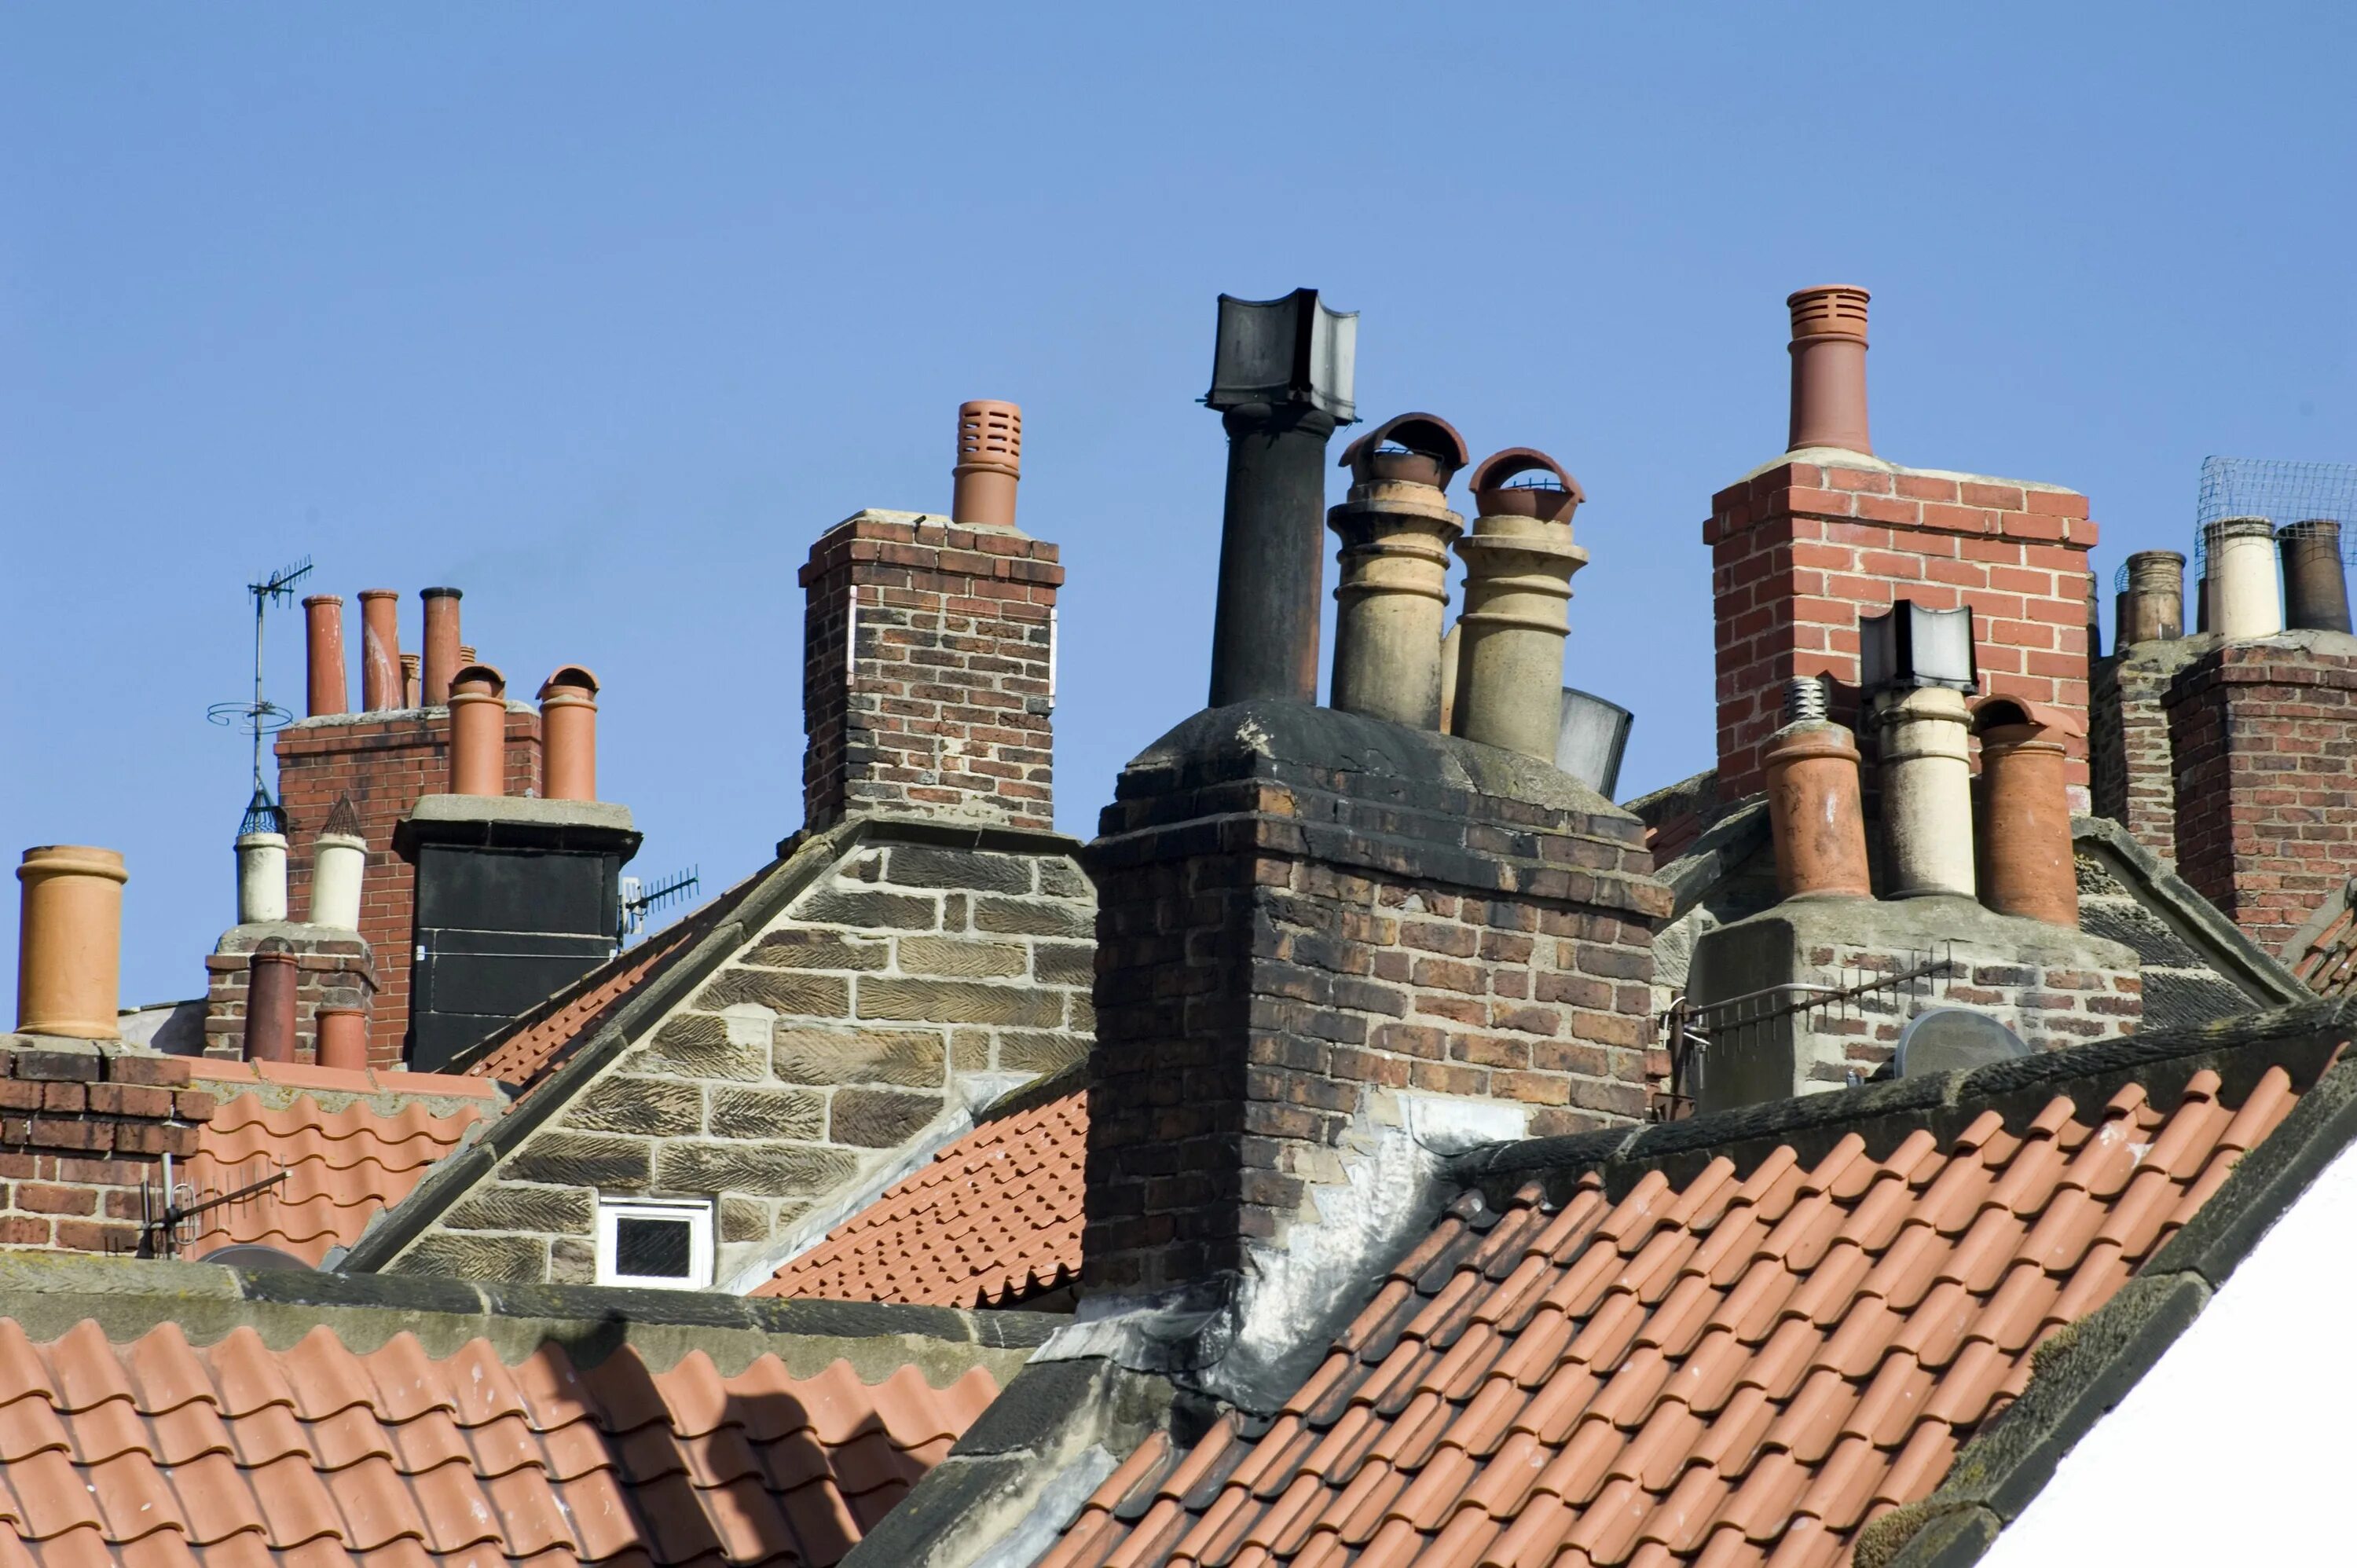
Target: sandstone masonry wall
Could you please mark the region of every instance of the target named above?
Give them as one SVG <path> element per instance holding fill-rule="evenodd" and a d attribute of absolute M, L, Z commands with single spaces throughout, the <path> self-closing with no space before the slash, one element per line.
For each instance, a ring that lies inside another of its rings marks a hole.
<path fill-rule="evenodd" d="M 714 1198 L 722 1277 L 770 1247 L 793 1223 L 952 1126 L 963 1106 L 1080 1059 L 1092 1041 L 1092 890 L 1071 858 L 891 842 L 857 850 L 806 890 L 587 1090 L 560 1111 L 400 1257 L 395 1271 L 580 1283 L 595 1277 L 594 1215 L 600 1194 Z"/>

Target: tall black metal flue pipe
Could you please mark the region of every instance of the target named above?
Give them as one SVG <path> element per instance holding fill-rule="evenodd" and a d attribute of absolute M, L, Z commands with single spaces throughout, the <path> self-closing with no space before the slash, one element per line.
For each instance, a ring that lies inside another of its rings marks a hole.
<path fill-rule="evenodd" d="M 1308 288 L 1276 300 L 1249 301 L 1221 295 L 1213 385 L 1205 403 L 1222 413 L 1229 450 L 1209 703 L 1213 708 L 1264 696 L 1316 702 L 1324 551 L 1325 473 L 1328 441 L 1339 425 L 1352 423 L 1356 314 L 1332 311 Z"/>

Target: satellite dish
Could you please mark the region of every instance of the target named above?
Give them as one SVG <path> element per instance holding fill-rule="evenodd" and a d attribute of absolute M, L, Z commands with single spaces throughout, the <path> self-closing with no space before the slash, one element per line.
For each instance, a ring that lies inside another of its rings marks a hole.
<path fill-rule="evenodd" d="M 1996 1018 L 1986 1014 L 1960 1007 L 1937 1007 L 1920 1014 L 1907 1024 L 1897 1043 L 1894 1074 L 1900 1078 L 1973 1069 L 2030 1055 L 2030 1049 L 2023 1040 Z"/>
<path fill-rule="evenodd" d="M 289 1270 L 314 1272 L 313 1265 L 282 1250 L 263 1243 L 236 1243 L 213 1251 L 194 1261 L 249 1271 L 268 1271 Z"/>

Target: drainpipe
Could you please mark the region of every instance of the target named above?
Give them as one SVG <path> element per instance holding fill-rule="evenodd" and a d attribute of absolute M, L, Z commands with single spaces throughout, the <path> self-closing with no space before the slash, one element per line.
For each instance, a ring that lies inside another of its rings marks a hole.
<path fill-rule="evenodd" d="M 359 593 L 363 619 L 362 709 L 372 712 L 399 708 L 406 704 L 398 628 L 398 592 L 388 589 L 368 589 Z"/>
<path fill-rule="evenodd" d="M 448 703 L 454 676 L 466 663 L 460 650 L 460 589 L 444 586 L 421 590 L 425 620 L 422 697 L 425 706 L 438 706 Z"/>
<path fill-rule="evenodd" d="M 122 889 L 127 876 L 120 852 L 90 846 L 53 845 L 26 849 L 17 874 L 21 885 L 16 1031 L 23 1033 L 100 1039 L 119 1037 L 119 982 Z"/>
<path fill-rule="evenodd" d="M 1981 901 L 1996 912 L 2068 927 L 2078 926 L 2076 875 L 2067 788 L 2068 737 L 2077 733 L 2076 724 L 2052 710 L 2016 698 L 1991 694 L 1975 703 L 1974 726 L 1982 742 L 1982 841 L 1986 873 Z"/>
<path fill-rule="evenodd" d="M 1892 899 L 1942 895 L 1974 896 L 1975 891 L 1969 736 L 1971 715 L 1963 694 L 1951 689 L 1928 687 L 1881 693 L 1876 699 L 1872 722 L 1879 728 L 1883 828 L 1888 854 L 1887 876 Z"/>
<path fill-rule="evenodd" d="M 2116 644 L 2118 650 L 2146 641 L 2176 639 L 2183 636 L 2183 554 L 2171 551 L 2145 551 L 2127 556 L 2127 586 L 2117 597 L 2115 608 Z"/>
<path fill-rule="evenodd" d="M 579 665 L 557 669 L 539 690 L 544 754 L 544 797 L 550 800 L 589 800 L 597 799 L 596 765 L 596 728 L 597 682 L 593 673 Z"/>
<path fill-rule="evenodd" d="M 1770 738 L 1763 758 L 1780 891 L 1787 897 L 1871 897 L 1859 778 L 1859 750 L 1848 729 L 1828 721 L 1824 685 L 1817 677 L 1803 677 L 1785 682 L 1783 725 Z"/>
<path fill-rule="evenodd" d="M 450 792 L 457 795 L 498 796 L 504 794 L 505 685 L 502 674 L 487 665 L 470 665 L 455 671 L 448 700 L 450 710 Z"/>
<path fill-rule="evenodd" d="M 1444 490 L 1468 457 L 1462 439 L 1448 423 L 1430 414 L 1410 413 L 1388 421 L 1351 444 L 1341 457 L 1354 479 L 1345 502 L 1330 510 L 1327 521 L 1340 541 L 1336 639 L 1330 700 L 1334 708 L 1426 730 L 1441 725 L 1441 641 L 1448 600 L 1448 546 L 1463 532 L 1463 519 L 1448 507 Z"/>
<path fill-rule="evenodd" d="M 1792 388 L 1789 448 L 1832 447 L 1871 455 L 1866 385 L 1867 291 L 1851 285 L 1824 285 L 1799 291 L 1788 296 L 1791 323 Z"/>
<path fill-rule="evenodd" d="M 343 640 L 341 597 L 323 595 L 305 597 L 307 640 L 307 711 L 308 717 L 340 714 L 348 710 L 348 693 Z"/>
<path fill-rule="evenodd" d="M 2287 526 L 2276 534 L 2283 580 L 2286 619 L 2292 629 L 2319 629 L 2348 633 L 2352 628 L 2349 596 L 2341 555 L 2341 524 L 2334 520 L 2309 520 Z"/>
<path fill-rule="evenodd" d="M 2208 629 L 2228 643 L 2274 637 L 2284 629 L 2277 593 L 2272 527 L 2265 518 L 2241 517 L 2217 520 L 2204 526 L 2210 617 Z"/>
<path fill-rule="evenodd" d="M 1017 403 L 996 400 L 975 400 L 961 403 L 958 413 L 957 461 L 953 467 L 952 521 L 963 526 L 1010 531 L 1015 527 L 1022 437 L 1022 414 Z"/>
<path fill-rule="evenodd" d="M 289 944 L 276 937 L 260 942 L 250 956 L 243 1050 L 246 1060 L 290 1063 L 296 1059 L 296 1024 L 298 960 Z"/>
<path fill-rule="evenodd" d="M 1467 568 L 1466 607 L 1458 621 L 1462 634 L 1452 720 L 1458 735 L 1554 763 L 1560 727 L 1570 578 L 1589 558 L 1574 542 L 1570 518 L 1584 497 L 1577 482 L 1551 457 L 1529 448 L 1509 448 L 1485 458 L 1470 477 L 1478 514 L 1471 533 L 1455 545 Z M 1509 480 L 1526 474 L 1544 474 L 1552 482 L 1544 487 L 1512 486 Z"/>

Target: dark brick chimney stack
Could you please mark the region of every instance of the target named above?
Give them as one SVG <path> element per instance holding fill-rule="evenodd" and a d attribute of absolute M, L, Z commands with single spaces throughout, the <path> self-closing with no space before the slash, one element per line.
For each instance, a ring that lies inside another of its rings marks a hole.
<path fill-rule="evenodd" d="M 804 811 L 809 826 L 819 829 L 858 812 L 916 815 L 1042 830 L 1053 829 L 1051 724 L 1056 595 L 1064 579 L 1057 548 L 1013 527 L 1012 467 L 1018 448 L 1006 442 L 976 457 L 972 413 L 980 408 L 1019 435 L 1019 412 L 1009 403 L 969 403 L 962 412 L 958 495 L 982 521 L 962 523 L 940 515 L 866 510 L 833 527 L 817 541 L 799 577 L 806 592 L 804 671 Z M 979 466 L 996 489 L 977 490 Z"/>

